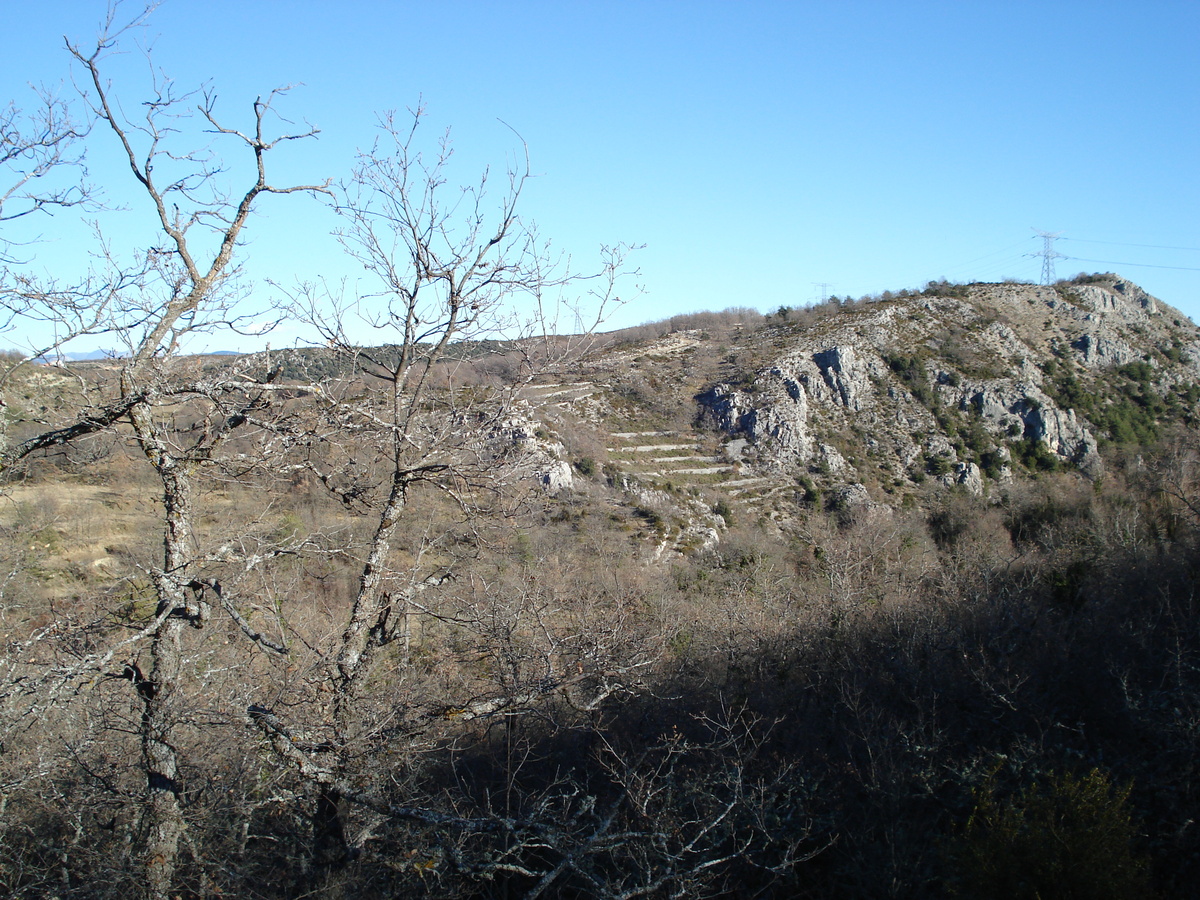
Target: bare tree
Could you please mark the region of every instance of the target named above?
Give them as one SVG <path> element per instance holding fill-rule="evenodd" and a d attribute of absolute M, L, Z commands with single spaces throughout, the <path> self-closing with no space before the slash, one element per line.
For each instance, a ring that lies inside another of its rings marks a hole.
<path fill-rule="evenodd" d="M 267 179 L 265 159 L 280 142 L 314 133 L 266 137 L 276 95 L 254 102 L 250 129 L 223 125 L 212 94 L 184 95 L 160 77 L 136 120 L 125 115 L 102 71 L 121 29 L 115 27 L 92 47 L 68 47 L 86 80 L 94 134 L 116 140 L 162 239 L 127 262 L 107 248 L 91 281 L 68 287 L 21 281 L 22 314 L 64 324 L 60 339 L 107 332 L 126 344 L 111 378 L 60 365 L 76 381 L 78 404 L 51 411 L 5 450 L 9 467 L 52 448 L 110 433 L 131 441 L 161 490 L 162 555 L 142 562 L 145 588 L 128 613 L 98 602 L 93 615 L 62 615 L 16 644 L 5 698 L 30 718 L 90 700 L 87 729 L 65 724 L 70 759 L 117 810 L 136 805 L 134 854 L 154 899 L 176 893 L 189 856 L 203 885 L 204 829 L 187 827 L 194 798 L 222 780 L 216 761 L 202 758 L 241 697 L 249 734 L 261 735 L 300 784 L 246 803 L 239 830 L 249 836 L 253 810 L 272 803 L 309 823 L 306 878 L 333 874 L 385 832 L 409 831 L 432 855 L 415 859 L 409 872 L 418 879 L 452 870 L 465 879 L 517 878 L 532 897 L 569 883 L 613 897 L 688 890 L 747 849 L 731 849 L 729 825 L 747 823 L 747 787 L 732 770 L 686 796 L 667 789 L 694 748 L 667 742 L 656 754 L 619 750 L 599 737 L 605 705 L 636 690 L 658 651 L 631 616 L 629 598 L 555 586 L 530 564 L 514 575 L 484 555 L 503 559 L 513 524 L 538 503 L 550 468 L 562 466 L 526 386 L 575 359 L 615 296 L 628 248 L 605 248 L 598 272 L 580 278 L 517 214 L 529 170 L 523 148 L 496 190 L 489 172 L 467 188 L 452 188 L 449 140 L 425 156 L 417 148 L 421 111 L 402 127 L 391 117 L 336 202 L 347 224 L 338 237 L 378 286 L 363 294 L 309 286 L 295 292 L 293 308 L 314 326 L 326 350 L 265 356 L 214 371 L 180 353 L 190 334 L 239 325 L 236 253 L 249 213 L 266 193 L 320 192 L 324 185 L 277 187 Z M 239 474 L 272 486 L 307 477 L 348 514 L 348 526 L 279 534 L 256 509 L 220 526 L 204 525 L 206 490 Z M 451 745 L 500 739 L 505 749 L 496 794 L 422 788 L 418 757 Z M 539 733 L 585 723 L 595 742 L 596 786 L 574 769 L 547 780 L 537 772 Z M 354 573 L 349 594 L 320 613 L 288 601 L 300 584 L 295 565 L 333 565 Z M 176 144 L 189 120 L 248 156 L 244 183 L 226 195 L 217 158 Z M 89 816 L 79 813 L 76 840 L 59 853 L 66 879 L 83 844 Z M 143 784 L 134 791 L 116 757 L 136 745 Z M 509 360 L 507 379 L 481 374 L 480 352 Z M 211 673 L 222 668 L 255 675 L 241 688 Z M 242 758 L 258 782 L 276 770 Z"/>
<path fill-rule="evenodd" d="M 320 826 L 315 829 L 313 857 L 343 861 L 353 850 L 341 813 L 347 798 L 376 809 L 383 801 L 353 784 L 353 761 L 375 742 L 401 731 L 414 746 L 441 721 L 469 722 L 482 716 L 511 715 L 595 676 L 579 667 L 563 670 L 565 657 L 548 646 L 537 677 L 518 677 L 489 696 L 414 695 L 406 711 L 380 711 L 395 695 L 370 697 L 366 687 L 385 665 L 404 682 L 413 678 L 409 651 L 414 632 L 426 635 L 437 625 L 479 634 L 479 610 L 469 608 L 465 562 L 495 539 L 548 466 L 556 465 L 550 445 L 536 436 L 536 417 L 520 388 L 578 349 L 578 342 L 618 299 L 614 290 L 623 271 L 626 248 L 606 249 L 600 272 L 583 279 L 554 258 L 517 209 L 530 174 L 524 150 L 494 195 L 489 171 L 471 186 L 452 186 L 451 145 L 445 135 L 428 155 L 418 148 L 423 111 L 417 109 L 406 123 L 384 116 L 379 140 L 360 156 L 353 178 L 339 193 L 338 210 L 347 222 L 338 239 L 369 274 L 374 287 L 359 295 L 318 285 L 303 286 L 294 296 L 296 316 L 311 323 L 335 360 L 335 376 L 315 382 L 311 424 L 291 435 L 294 466 L 305 469 L 348 510 L 372 523 L 358 546 L 344 550 L 356 560 L 359 575 L 345 616 L 320 647 L 320 661 L 304 695 L 281 695 L 293 712 L 286 718 L 258 705 L 249 715 L 308 782 L 319 785 Z M 475 363 L 491 349 L 520 361 L 507 383 L 480 383 Z M 569 307 L 575 337 L 557 337 L 552 328 L 569 289 L 591 295 L 586 323 L 580 306 Z M 418 493 L 424 499 L 416 512 L 409 505 Z M 549 645 L 560 641 L 543 629 Z"/>
<path fill-rule="evenodd" d="M 306 472 L 363 525 L 355 542 L 311 548 L 353 562 L 355 581 L 342 611 L 326 619 L 326 633 L 297 629 L 293 665 L 307 676 L 285 678 L 247 716 L 311 791 L 307 886 L 334 893 L 342 871 L 389 831 L 414 850 L 407 870 L 413 877 L 512 882 L 514 891 L 532 898 L 563 889 L 612 898 L 714 892 L 739 864 L 781 873 L 797 862 L 807 828 L 773 829 L 769 787 L 745 779 L 755 751 L 757 723 L 701 723 L 699 745 L 675 735 L 654 748 L 620 749 L 604 736 L 608 705 L 637 694 L 662 648 L 631 612 L 637 602 L 593 583 L 556 584 L 544 560 L 506 572 L 506 548 L 545 484 L 537 476 L 553 464 L 553 447 L 527 386 L 572 359 L 582 340 L 553 334 L 560 301 L 581 290 L 599 314 L 615 300 L 627 248 L 606 249 L 600 271 L 583 279 L 561 267 L 516 212 L 530 170 L 523 158 L 508 172 L 496 197 L 489 196 L 489 173 L 465 189 L 451 187 L 451 147 L 444 137 L 430 157 L 417 150 L 421 110 L 402 129 L 391 116 L 339 199 L 343 244 L 374 278 L 379 291 L 349 298 L 309 285 L 296 293 L 297 314 L 317 326 L 337 374 L 307 379 L 314 396 L 308 427 L 288 432 L 291 465 Z M 494 746 L 478 766 L 491 773 L 437 790 L 422 784 L 422 759 L 446 758 L 445 747 Z M 490 351 L 511 354 L 521 364 L 506 383 L 480 381 L 474 361 Z M 538 741 L 571 733 L 586 734 L 592 750 L 566 766 Z M 570 307 L 567 318 L 586 335 L 595 321 Z"/>
<path fill-rule="evenodd" d="M 70 207 L 87 206 L 94 201 L 93 191 L 86 182 L 82 144 L 87 132 L 72 116 L 68 103 L 47 91 L 37 91 L 35 108 L 27 112 L 12 102 L 0 112 L 0 225 L 6 228 L 0 236 L 0 333 L 10 332 L 15 324 L 31 319 L 52 322 L 56 338 L 63 333 L 62 316 L 45 316 L 38 303 L 55 292 L 36 285 L 21 270 L 21 258 L 34 250 L 35 234 L 18 241 L 11 233 L 12 224 L 20 220 L 30 221 Z M 7 451 L 7 417 L 2 389 L 12 375 L 29 357 L 17 354 L 0 366 L 0 452 Z"/>
<path fill-rule="evenodd" d="M 104 246 L 99 256 L 112 266 L 80 286 L 41 285 L 32 276 L 12 275 L 4 287 L 10 315 L 55 324 L 54 348 L 81 334 L 108 333 L 126 345 L 117 376 L 98 379 L 78 375 L 78 406 L 50 412 L 54 419 L 31 423 L 33 433 L 3 449 L 6 468 L 44 449 L 125 428 L 161 485 L 162 555 L 147 571 L 155 606 L 133 631 L 35 679 L 24 678 L 15 693 L 40 697 L 33 707 L 47 707 L 98 676 L 116 674 L 128 682 L 142 709 L 137 729 L 145 778 L 140 854 L 150 898 L 170 896 L 184 827 L 178 731 L 187 718 L 184 700 L 189 632 L 204 632 L 215 615 L 226 613 L 259 647 L 283 649 L 247 625 L 230 596 L 237 583 L 216 579 L 213 567 L 233 565 L 245 573 L 260 565 L 264 558 L 229 536 L 214 544 L 197 532 L 197 480 L 220 463 L 222 450 L 238 432 L 251 430 L 270 401 L 270 373 L 233 372 L 211 378 L 179 356 L 181 344 L 193 333 L 239 325 L 236 255 L 251 212 L 265 195 L 323 192 L 323 184 L 278 186 L 267 178 L 267 157 L 284 142 L 316 135 L 316 130 L 271 136 L 278 90 L 252 102 L 248 130 L 222 124 L 213 92 L 179 93 L 173 82 L 156 72 L 146 103 L 123 107 L 103 73 L 105 62 L 128 31 L 145 23 L 146 12 L 122 28 L 110 13 L 106 29 L 92 47 L 69 42 L 67 48 L 82 74 L 81 96 L 96 124 L 94 138 L 110 137 L 123 154 L 133 179 L 150 208 L 161 239 L 159 246 L 136 250 L 125 266 Z M 5 198 L 11 217 L 78 202 L 78 188 L 36 196 L 25 187 L 67 162 L 65 147 L 79 133 L 65 124 L 59 107 L 50 103 L 35 137 L 13 144 L 14 159 L 30 161 L 23 180 Z M 245 156 L 241 186 L 225 190 L 224 163 L 210 152 L 180 145 L 192 123 L 194 138 L 228 144 Z M 42 634 L 62 633 L 62 622 Z"/>
<path fill-rule="evenodd" d="M 0 168 L 7 174 L 0 188 L 0 222 L 6 223 L 87 203 L 93 197 L 85 180 L 77 176 L 82 173 L 84 160 L 80 144 L 88 131 L 73 119 L 68 104 L 58 96 L 45 91 L 36 91 L 37 106 L 28 114 L 12 102 L 0 111 Z M 7 252 L 0 259 L 6 264 L 12 262 Z"/>

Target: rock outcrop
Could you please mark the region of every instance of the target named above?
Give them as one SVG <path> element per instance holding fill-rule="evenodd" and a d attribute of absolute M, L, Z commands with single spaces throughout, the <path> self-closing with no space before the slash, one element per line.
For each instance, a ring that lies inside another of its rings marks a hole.
<path fill-rule="evenodd" d="M 519 404 L 508 409 L 506 414 L 490 423 L 482 433 L 482 450 L 493 457 L 504 456 L 518 477 L 530 479 L 549 493 L 555 494 L 573 487 L 574 477 L 563 444 L 555 439 L 538 424 L 533 411 L 527 404 Z"/>
<path fill-rule="evenodd" d="M 608 487 L 618 489 L 631 514 L 630 530 L 654 540 L 660 554 L 710 546 L 732 520 L 785 529 L 800 523 L 817 506 L 844 516 L 889 515 L 891 507 L 926 503 L 942 489 L 998 498 L 1011 482 L 1038 471 L 1075 469 L 1090 477 L 1101 473 L 1104 443 L 1148 440 L 1167 422 L 1194 423 L 1200 414 L 1200 331 L 1186 317 L 1117 276 L 1099 275 L 1050 286 L 1019 284 L 930 285 L 926 290 L 810 309 L 782 311 L 764 323 L 711 335 L 702 329 L 636 339 L 597 354 L 584 369 L 590 392 L 576 420 L 611 433 L 595 433 L 584 444 L 565 442 L 594 470 L 600 461 Z M 540 477 L 551 491 L 562 489 L 571 473 L 562 450 L 545 446 Z"/>
<path fill-rule="evenodd" d="M 862 467 L 910 474 L 925 458 L 938 481 L 981 493 L 987 485 L 980 463 L 986 455 L 989 473 L 999 474 L 1001 453 L 1014 441 L 1041 448 L 1053 458 L 1091 474 L 1100 472 L 1099 442 L 1093 422 L 1056 399 L 1045 375 L 1064 359 L 1096 372 L 1148 358 L 1144 346 L 1164 307 L 1134 284 L 1114 279 L 1054 288 L 1010 284 L 969 286 L 953 296 L 921 295 L 865 305 L 823 327 L 796 331 L 792 346 L 741 384 L 720 383 L 698 396 L 703 419 L 738 441 L 738 456 L 765 470 L 831 473 L 833 444 L 860 443 L 865 453 L 839 454 L 841 479 L 852 479 Z M 1194 366 L 1190 343 L 1175 351 L 1182 364 Z"/>

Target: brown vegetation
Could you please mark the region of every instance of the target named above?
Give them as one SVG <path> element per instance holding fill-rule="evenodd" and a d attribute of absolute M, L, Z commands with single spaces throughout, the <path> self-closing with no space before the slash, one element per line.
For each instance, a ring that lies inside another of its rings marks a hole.
<path fill-rule="evenodd" d="M 283 654 L 262 654 L 230 625 L 188 637 L 183 647 L 191 676 L 173 738 L 184 753 L 186 837 L 175 890 L 189 895 L 320 896 L 919 896 L 978 895 L 997 866 L 1012 875 L 1011 853 L 1033 853 L 1061 823 L 1089 847 L 1032 867 L 1014 896 L 1093 896 L 1099 882 L 1119 896 L 1145 895 L 1147 876 L 1162 896 L 1187 896 L 1200 856 L 1188 823 L 1194 811 L 1195 623 L 1197 442 L 1186 433 L 1143 458 L 1114 463 L 1100 488 L 1066 475 L 1009 492 L 998 506 L 950 493 L 927 514 L 866 513 L 852 520 L 811 512 L 806 529 L 788 544 L 750 524 L 734 528 L 717 550 L 661 566 L 629 565 L 628 536 L 594 503 L 543 501 L 493 528 L 477 517 L 463 530 L 453 506 L 425 499 L 395 546 L 416 546 L 435 524 L 440 564 L 454 560 L 454 578 L 394 609 L 401 637 L 380 646 L 340 733 L 329 713 L 338 696 L 333 661 L 345 615 L 360 588 L 353 544 L 321 544 L 342 531 L 370 541 L 369 522 L 311 482 L 243 484 L 205 504 L 213 528 L 257 494 L 265 534 L 306 539 L 269 579 L 240 587 L 256 627 L 287 646 Z M 140 803 L 137 723 L 138 656 L 122 658 L 45 704 L 46 676 L 121 640 L 154 613 L 133 565 L 52 596 L 18 542 L 5 592 L 9 708 L 37 706 L 38 725 L 10 719 L 5 741 L 4 885 L 13 896 L 121 896 L 133 889 Z M 55 532 L 64 558 L 82 539 L 48 506 L 21 519 Z M 64 491 L 57 468 L 20 488 L 26 497 Z M 92 519 L 98 532 L 118 526 L 120 509 L 102 506 Z M 1073 821 L 1113 823 L 1102 837 Z M 412 560 L 398 549 L 393 566 L 412 572 Z"/>
<path fill-rule="evenodd" d="M 100 331 L 122 336 L 130 355 L 98 364 L 5 362 L 0 533 L 0 891 L 22 898 L 697 897 L 1188 896 L 1200 874 L 1195 763 L 1200 694 L 1196 583 L 1200 544 L 1200 444 L 1187 413 L 1155 414 L 1141 366 L 1121 374 L 1148 413 L 1108 415 L 1141 443 L 1109 447 L 1102 481 L 1050 466 L 977 495 L 910 482 L 895 508 L 828 497 L 800 470 L 760 508 L 693 484 L 646 484 L 615 465 L 639 457 L 716 459 L 716 436 L 693 427 L 695 385 L 742 378 L 800 330 L 849 315 L 872 300 L 778 313 L 764 326 L 745 310 L 703 314 L 607 340 L 552 336 L 544 326 L 495 341 L 518 295 L 537 304 L 574 282 L 514 213 L 528 170 L 518 165 L 498 190 L 485 177 L 446 197 L 448 145 L 420 151 L 421 112 L 386 125 L 346 186 L 271 187 L 262 101 L 244 132 L 222 126 L 205 98 L 198 121 L 252 160 L 231 203 L 207 154 L 171 144 L 188 130 L 167 84 L 134 127 L 99 72 L 121 29 L 72 54 L 92 86 L 90 121 L 121 150 L 154 211 L 163 246 L 74 286 L 46 284 L 1 259 L 0 297 L 9 320 L 54 320 L 55 343 Z M 331 192 L 345 223 L 340 240 L 377 281 L 368 347 L 346 331 L 359 299 L 297 286 L 287 311 L 319 334 L 323 349 L 216 361 L 179 355 L 189 332 L 228 325 L 238 296 L 225 293 L 247 214 L 266 194 Z M 617 371 L 593 407 L 567 405 L 539 420 L 529 402 L 596 346 L 587 374 Z M 16 158 L 70 167 L 76 131 L 51 104 L 42 121 L 59 136 L 13 144 Z M 571 487 L 544 489 L 554 427 L 581 478 Z M 625 257 L 610 249 L 590 285 L 601 307 L 613 297 Z M 689 543 L 682 510 L 696 508 L 722 540 Z M 25 200 L 61 209 L 87 196 L 57 189 Z M 608 448 L 596 420 L 626 424 L 631 442 Z M 728 458 L 696 476 L 728 483 L 740 463 Z M 829 438 L 870 460 L 860 433 Z M 896 362 L 918 384 L 924 360 Z M 959 296 L 959 286 L 937 283 L 929 296 Z M 961 335 L 938 333 L 948 356 Z"/>

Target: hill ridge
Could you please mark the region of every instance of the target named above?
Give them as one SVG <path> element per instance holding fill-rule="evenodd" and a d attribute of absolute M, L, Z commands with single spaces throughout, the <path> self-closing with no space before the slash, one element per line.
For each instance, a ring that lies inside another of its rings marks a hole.
<path fill-rule="evenodd" d="M 1150 437 L 1173 423 L 1195 424 L 1200 393 L 1200 331 L 1181 313 L 1116 275 L 1088 276 L 1051 286 L 1017 284 L 931 285 L 924 291 L 800 310 L 782 310 L 759 327 L 728 327 L 722 334 L 697 327 L 596 349 L 583 359 L 576 376 L 536 388 L 555 410 L 551 420 L 531 392 L 523 395 L 554 431 L 579 475 L 601 478 L 636 507 L 654 499 L 660 521 L 676 520 L 677 550 L 696 543 L 690 529 L 709 526 L 713 510 L 754 515 L 786 524 L 812 505 L 897 507 L 934 491 L 957 488 L 984 495 L 1027 475 L 1066 467 L 1093 478 L 1103 475 L 1102 447 Z"/>

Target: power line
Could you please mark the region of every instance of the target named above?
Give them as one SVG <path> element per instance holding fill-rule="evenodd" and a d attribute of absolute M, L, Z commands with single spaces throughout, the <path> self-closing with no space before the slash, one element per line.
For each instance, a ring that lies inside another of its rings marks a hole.
<path fill-rule="evenodd" d="M 1162 269 L 1189 271 L 1200 271 L 1200 268 L 1194 267 L 1169 266 L 1148 264 L 1089 259 L 1070 256 L 1062 256 L 1061 258 L 1084 262 L 1098 263 L 1110 265 L 1123 266 L 1144 267 Z"/>
<path fill-rule="evenodd" d="M 1024 246 L 1024 240 L 1005 247 L 1000 250 L 994 251 L 964 262 L 946 267 L 947 270 L 952 271 L 966 269 L 976 264 L 998 257 L 1005 256 L 1011 253 L 1019 247 Z M 1004 261 L 1003 265 L 1008 265 L 1012 257 L 1008 255 L 1008 259 Z"/>
<path fill-rule="evenodd" d="M 1183 251 L 1200 252 L 1200 248 L 1194 247 L 1187 247 L 1160 245 L 1154 245 L 1091 240 L 1085 239 L 1062 238 L 1065 240 L 1073 240 L 1077 242 L 1109 245 L 1157 249 L 1179 250 Z"/>

